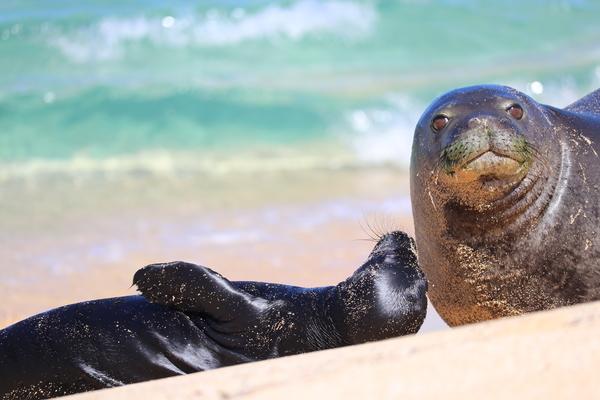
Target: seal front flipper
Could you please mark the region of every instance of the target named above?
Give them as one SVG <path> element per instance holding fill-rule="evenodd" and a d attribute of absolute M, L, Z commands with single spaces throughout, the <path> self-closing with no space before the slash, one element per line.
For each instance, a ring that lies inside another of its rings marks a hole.
<path fill-rule="evenodd" d="M 219 321 L 229 321 L 241 316 L 258 315 L 269 308 L 269 302 L 262 298 L 253 296 L 237 288 L 228 280 L 216 272 L 206 267 L 185 262 L 177 261 L 176 262 L 152 264 L 137 271 L 134 276 L 133 283 L 145 297 L 152 302 L 173 307 L 185 312 L 200 313 Z"/>

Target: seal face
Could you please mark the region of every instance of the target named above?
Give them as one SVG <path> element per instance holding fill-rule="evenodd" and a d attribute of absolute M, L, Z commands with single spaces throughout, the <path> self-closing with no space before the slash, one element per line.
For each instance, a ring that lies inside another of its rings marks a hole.
<path fill-rule="evenodd" d="M 216 368 L 253 361 L 388 338 L 417 332 L 425 317 L 427 282 L 417 263 L 413 240 L 400 231 L 382 236 L 367 260 L 352 276 L 335 286 L 307 288 L 260 282 L 232 282 L 206 267 L 182 262 L 149 265 L 135 273 L 134 281 L 143 295 L 100 300 L 62 307 L 27 319 L 0 331 L 0 399 L 41 399 Z"/>
<path fill-rule="evenodd" d="M 541 131 L 534 128 L 535 121 L 545 117 L 529 98 L 511 89 L 493 90 L 489 88 L 480 88 L 476 90 L 458 90 L 443 96 L 426 111 L 418 125 L 417 131 L 428 133 L 419 136 L 419 151 L 429 162 L 428 166 L 438 181 L 438 185 L 430 187 L 442 197 L 456 201 L 467 207 L 478 209 L 491 208 L 523 181 L 529 173 L 534 173 L 534 158 L 540 159 L 540 165 L 546 162 L 545 155 L 538 150 L 547 147 L 543 142 Z M 443 126 L 439 124 L 441 118 L 444 122 Z"/>
<path fill-rule="evenodd" d="M 600 259 L 598 252 L 600 162 L 596 143 L 600 136 L 600 90 L 563 110 L 540 104 L 517 90 L 503 86 L 487 85 L 456 89 L 436 99 L 423 114 L 415 130 L 411 163 L 411 191 L 419 259 L 431 284 L 430 298 L 441 316 L 451 325 L 455 325 L 586 301 L 600 298 Z"/>

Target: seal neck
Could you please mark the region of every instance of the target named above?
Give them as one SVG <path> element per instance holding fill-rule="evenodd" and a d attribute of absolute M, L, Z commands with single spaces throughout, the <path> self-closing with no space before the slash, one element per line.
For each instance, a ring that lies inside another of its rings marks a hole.
<path fill-rule="evenodd" d="M 401 250 L 395 254 L 374 252 L 366 263 L 349 278 L 335 286 L 336 306 L 339 312 L 334 315 L 342 317 L 336 320 L 336 324 L 342 333 L 343 340 L 347 344 L 358 344 L 370 341 L 385 339 L 417 332 L 425 317 L 427 305 L 426 293 L 427 289 L 427 282 L 416 262 L 416 258 L 412 252 L 406 258 Z"/>

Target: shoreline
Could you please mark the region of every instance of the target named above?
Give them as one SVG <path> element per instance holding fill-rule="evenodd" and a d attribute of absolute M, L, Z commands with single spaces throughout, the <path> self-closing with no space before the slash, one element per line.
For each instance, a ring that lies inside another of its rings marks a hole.
<path fill-rule="evenodd" d="M 231 280 L 259 280 L 303 286 L 320 286 L 337 284 L 361 265 L 373 246 L 367 224 L 381 230 L 399 229 L 413 235 L 407 174 L 392 168 L 374 168 L 362 170 L 337 170 L 251 175 L 239 174 L 212 179 L 205 176 L 187 177 L 178 180 L 150 177 L 84 182 L 63 181 L 33 186 L 12 186 L 2 199 L 3 218 L 8 229 L 1 234 L 6 245 L 0 252 L 6 263 L 0 266 L 0 292 L 6 293 L 0 312 L 0 327 L 53 307 L 91 299 L 135 294 L 135 290 L 129 287 L 134 271 L 150 263 L 182 259 L 211 267 Z"/>

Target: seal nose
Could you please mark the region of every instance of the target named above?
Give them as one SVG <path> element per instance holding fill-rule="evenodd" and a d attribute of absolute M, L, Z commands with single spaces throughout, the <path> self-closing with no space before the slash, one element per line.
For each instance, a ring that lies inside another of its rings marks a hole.
<path fill-rule="evenodd" d="M 371 256 L 378 254 L 385 254 L 387 253 L 392 254 L 400 252 L 413 251 L 411 250 L 415 247 L 413 239 L 409 237 L 406 233 L 399 231 L 393 231 L 383 235 L 374 248 L 371 254 Z"/>
<path fill-rule="evenodd" d="M 402 246 L 411 246 L 411 240 L 409 236 L 405 233 L 401 231 L 392 231 L 383 235 L 380 240 L 379 243 L 382 247 L 386 247 L 390 248 Z"/>
<path fill-rule="evenodd" d="M 508 119 L 500 115 L 490 114 L 477 114 L 470 116 L 467 120 L 467 130 L 482 130 L 492 132 L 504 129 L 510 129 L 511 125 L 509 123 Z"/>
<path fill-rule="evenodd" d="M 470 118 L 468 121 L 467 125 L 469 129 L 474 129 L 483 127 L 484 128 L 490 125 L 490 117 L 482 116 L 478 115 L 480 116 L 475 116 Z"/>

